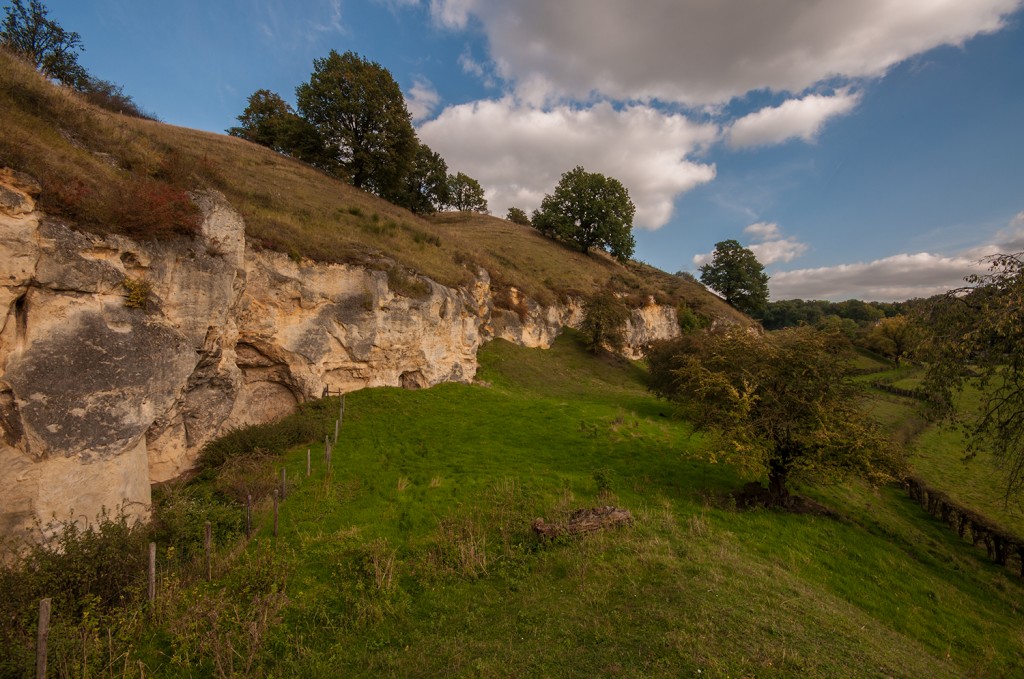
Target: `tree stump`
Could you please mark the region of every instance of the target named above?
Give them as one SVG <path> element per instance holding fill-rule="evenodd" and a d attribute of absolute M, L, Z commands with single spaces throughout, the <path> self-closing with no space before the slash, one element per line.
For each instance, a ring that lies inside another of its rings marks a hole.
<path fill-rule="evenodd" d="M 532 529 L 539 537 L 550 540 L 565 535 L 579 535 L 631 524 L 634 519 L 628 510 L 609 506 L 580 510 L 574 511 L 566 524 L 549 524 L 539 517 L 532 522 Z"/>

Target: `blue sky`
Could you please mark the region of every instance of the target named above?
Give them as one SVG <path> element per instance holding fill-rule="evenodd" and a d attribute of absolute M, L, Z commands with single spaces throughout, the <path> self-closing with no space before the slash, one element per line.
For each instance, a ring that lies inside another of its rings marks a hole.
<path fill-rule="evenodd" d="M 181 0 L 161 3 L 136 0 L 50 0 L 51 18 L 80 33 L 86 49 L 80 60 L 95 75 L 122 84 L 141 106 L 169 123 L 219 132 L 232 125 L 252 92 L 265 87 L 294 102 L 294 88 L 309 78 L 313 60 L 333 49 L 355 51 L 388 67 L 405 92 L 421 138 L 447 159 L 451 171 L 464 171 L 482 181 L 495 215 L 514 205 L 532 211 L 565 171 L 577 165 L 616 177 L 627 186 L 637 206 L 635 256 L 667 271 L 695 271 L 717 241 L 733 238 L 754 250 L 771 276 L 772 298 L 904 299 L 954 288 L 986 253 L 1024 250 L 1024 0 L 775 0 L 770 3 L 693 0 L 519 0 Z"/>

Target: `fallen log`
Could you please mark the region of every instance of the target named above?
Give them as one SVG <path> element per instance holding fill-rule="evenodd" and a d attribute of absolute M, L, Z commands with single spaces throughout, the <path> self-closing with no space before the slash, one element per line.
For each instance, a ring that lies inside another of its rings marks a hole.
<path fill-rule="evenodd" d="M 552 539 L 565 535 L 578 535 L 630 524 L 634 520 L 629 510 L 608 506 L 603 507 L 576 510 L 565 524 L 547 523 L 541 518 L 535 519 L 532 523 L 532 529 L 540 537 L 546 539 Z"/>

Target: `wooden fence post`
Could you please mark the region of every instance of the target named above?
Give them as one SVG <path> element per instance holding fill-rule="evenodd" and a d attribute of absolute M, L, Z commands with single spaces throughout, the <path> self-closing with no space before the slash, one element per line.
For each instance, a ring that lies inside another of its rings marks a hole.
<path fill-rule="evenodd" d="M 36 670 L 36 675 L 37 679 L 45 679 L 47 668 L 47 646 L 49 630 L 49 624 L 51 608 L 51 598 L 40 599 L 37 639 Z"/>
<path fill-rule="evenodd" d="M 279 526 L 278 516 L 279 512 L 278 507 L 278 490 L 274 488 L 273 495 L 274 523 L 274 528 L 273 533 L 276 538 L 278 535 L 278 524 Z"/>
<path fill-rule="evenodd" d="M 204 525 L 204 540 L 206 559 L 206 579 L 208 582 L 212 581 L 212 525 L 210 521 L 206 521 Z"/>
<path fill-rule="evenodd" d="M 155 542 L 149 542 L 148 577 L 148 599 L 150 603 L 154 603 L 156 596 L 156 546 Z"/>
<path fill-rule="evenodd" d="M 251 493 L 247 494 L 246 517 L 246 534 L 247 538 L 251 537 L 252 529 L 252 497 Z"/>

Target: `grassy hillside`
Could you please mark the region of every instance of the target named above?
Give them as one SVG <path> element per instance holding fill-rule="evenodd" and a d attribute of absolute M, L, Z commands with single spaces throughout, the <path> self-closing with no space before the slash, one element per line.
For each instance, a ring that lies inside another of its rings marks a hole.
<path fill-rule="evenodd" d="M 896 488 L 871 489 L 858 484 L 802 490 L 837 512 L 839 518 L 732 509 L 723 497 L 742 482 L 728 467 L 702 462 L 703 442 L 645 390 L 638 365 L 586 354 L 570 332 L 549 351 L 521 349 L 498 340 L 481 351 L 481 383 L 420 390 L 376 389 L 349 394 L 332 473 L 325 473 L 322 444 L 312 446 L 313 473 L 305 477 L 306 445 L 257 464 L 260 483 L 233 466 L 189 485 L 164 488 L 160 542 L 161 594 L 153 615 L 112 615 L 113 641 L 82 626 L 54 631 L 71 659 L 87 657 L 100 671 L 114 660 L 120 676 L 135 676 L 141 660 L 146 676 L 226 676 L 229 672 L 273 676 L 900 676 L 1011 676 L 1024 664 L 1021 583 L 933 520 Z M 608 504 L 628 508 L 636 518 L 633 526 L 583 538 L 541 543 L 529 530 L 532 519 L 563 520 L 574 509 Z M 257 507 L 257 534 L 249 543 L 237 536 L 239 508 L 209 499 L 237 491 L 241 480 L 268 493 L 283 464 L 291 481 L 275 539 L 269 498 Z M 216 525 L 212 583 L 201 581 L 202 560 L 187 568 L 208 518 Z M 331 399 L 315 410 L 329 432 L 339 402 Z M 193 540 L 168 548 L 171 523 Z"/>
<path fill-rule="evenodd" d="M 992 455 L 983 450 L 973 457 L 967 457 L 968 442 L 964 431 L 953 423 L 928 421 L 921 412 L 920 403 L 915 400 L 887 394 L 877 393 L 875 397 L 876 410 L 883 419 L 890 422 L 908 446 L 913 473 L 931 486 L 944 492 L 956 503 L 980 513 L 991 522 L 1018 536 L 1024 536 L 1024 509 L 1020 498 L 1006 498 L 1004 494 L 1005 483 Z M 880 379 L 893 386 L 905 389 L 919 389 L 923 381 L 923 370 L 915 366 L 906 366 L 900 369 L 870 376 L 871 380 Z M 958 407 L 964 410 L 977 408 L 979 404 L 979 392 L 969 387 L 958 396 Z"/>
<path fill-rule="evenodd" d="M 620 265 L 600 254 L 585 255 L 540 236 L 534 230 L 484 215 L 444 214 L 428 221 L 270 150 L 236 138 L 122 116 L 89 105 L 72 92 L 49 84 L 29 66 L 0 50 L 0 164 L 27 173 L 42 184 L 40 203 L 45 211 L 84 230 L 123 233 L 144 239 L 167 237 L 195 230 L 197 216 L 186 191 L 202 188 L 220 189 L 245 218 L 249 240 L 255 245 L 318 261 L 355 263 L 385 270 L 396 265 L 420 272 L 444 284 L 457 285 L 471 280 L 478 266 L 490 271 L 495 289 L 514 286 L 546 304 L 568 293 L 588 294 L 608 285 L 633 296 L 636 304 L 653 295 L 663 302 L 686 303 L 710 316 L 750 322 L 701 287 L 640 264 Z"/>

